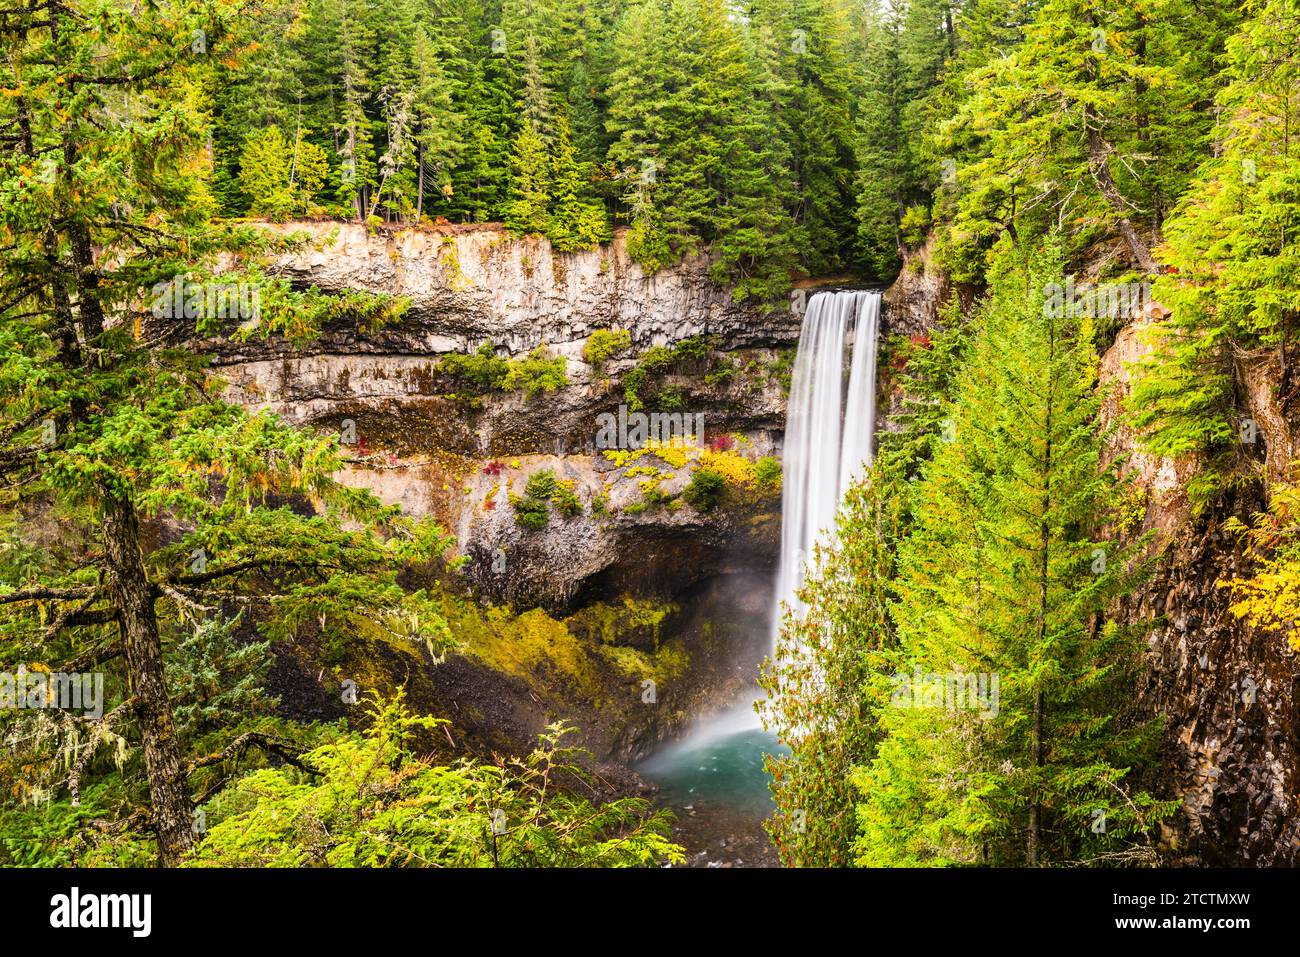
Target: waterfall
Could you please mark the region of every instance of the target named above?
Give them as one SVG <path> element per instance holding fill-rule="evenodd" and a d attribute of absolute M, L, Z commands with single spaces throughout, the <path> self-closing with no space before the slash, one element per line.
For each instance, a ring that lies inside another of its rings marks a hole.
<path fill-rule="evenodd" d="M 803 609 L 795 594 L 803 580 L 806 562 L 813 560 L 815 544 L 832 544 L 837 511 L 849 487 L 864 474 L 873 456 L 877 339 L 880 299 L 879 292 L 821 292 L 810 298 L 803 321 L 789 396 L 783 455 L 782 541 L 773 620 L 773 645 L 781 627 L 783 601 L 798 614 Z M 845 378 L 846 354 L 852 346 L 846 383 Z"/>

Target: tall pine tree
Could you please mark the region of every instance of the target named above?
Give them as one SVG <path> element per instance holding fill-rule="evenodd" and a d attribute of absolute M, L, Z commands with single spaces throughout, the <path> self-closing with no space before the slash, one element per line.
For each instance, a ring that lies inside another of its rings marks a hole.
<path fill-rule="evenodd" d="M 1096 363 L 1088 325 L 1054 310 L 1044 291 L 1060 269 L 1050 262 L 1017 263 L 1009 254 L 999 265 L 949 411 L 948 437 L 922 475 L 911 532 L 899 548 L 892 686 L 879 718 L 883 737 L 872 763 L 860 772 L 858 860 L 867 865 L 969 864 L 1030 865 L 1106 860 L 1109 855 L 1141 855 L 1145 832 L 1175 805 L 1151 798 L 1134 770 L 1150 759 L 1155 727 L 1126 713 L 1139 647 L 1132 632 L 1108 616 L 1108 608 L 1133 582 L 1135 556 L 1115 539 L 1108 509 L 1115 498 L 1114 474 L 1102 465 L 1094 380 Z"/>

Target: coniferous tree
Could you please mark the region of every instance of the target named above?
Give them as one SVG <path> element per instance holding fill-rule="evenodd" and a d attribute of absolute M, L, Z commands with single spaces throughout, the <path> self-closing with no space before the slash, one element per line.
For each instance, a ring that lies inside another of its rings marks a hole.
<path fill-rule="evenodd" d="M 426 192 L 431 185 L 444 199 L 452 188 L 450 167 L 463 148 L 460 138 L 464 130 L 464 118 L 455 108 L 451 84 L 442 66 L 442 58 L 434 41 L 423 27 L 418 27 L 412 49 L 414 63 L 413 122 L 413 137 L 416 148 L 416 220 L 424 214 Z"/>
<path fill-rule="evenodd" d="M 808 611 L 799 617 L 786 612 L 774 657 L 765 665 L 762 684 L 768 695 L 759 706 L 764 725 L 789 747 L 789 753 L 767 757 L 776 811 L 765 824 L 785 866 L 844 866 L 852 863 L 857 822 L 850 809 L 857 795 L 851 779 L 854 768 L 871 760 L 878 739 L 877 718 L 881 705 L 873 688 L 876 673 L 883 669 L 892 631 L 887 612 L 898 512 L 891 503 L 897 488 L 878 467 L 849 492 L 838 516 L 836 543 L 809 557 L 808 575 L 800 595 Z"/>
<path fill-rule="evenodd" d="M 510 156 L 520 126 L 517 115 L 518 83 L 509 45 L 514 41 L 501 27 L 467 17 L 468 29 L 465 36 L 467 64 L 463 103 L 459 107 L 465 118 L 465 147 L 451 173 L 452 194 L 445 206 L 452 214 L 470 221 L 485 221 L 503 214 L 509 198 Z"/>
<path fill-rule="evenodd" d="M 1234 403 L 1236 351 L 1265 347 L 1278 350 L 1282 380 L 1279 387 L 1284 404 L 1295 400 L 1297 381 L 1290 352 L 1300 315 L 1300 258 L 1294 238 L 1300 230 L 1300 154 L 1295 145 L 1300 113 L 1295 87 L 1300 74 L 1300 15 L 1291 3 L 1259 1 L 1246 5 L 1250 17 L 1228 44 L 1227 82 L 1218 101 L 1223 128 L 1218 154 L 1204 163 L 1195 182 L 1166 225 L 1168 240 L 1160 256 L 1172 269 L 1155 283 L 1154 297 L 1172 311 L 1169 320 L 1149 330 L 1154 349 L 1141 365 L 1130 404 L 1150 450 L 1163 456 L 1208 453 L 1206 466 L 1189 487 L 1194 501 L 1203 506 L 1221 486 L 1242 449 Z"/>
<path fill-rule="evenodd" d="M 877 277 L 888 277 L 897 271 L 899 259 L 899 221 L 907 184 L 901 128 L 901 72 L 898 47 L 899 40 L 897 21 L 876 9 L 865 23 L 863 91 L 858 129 L 858 162 L 856 220 L 858 253 L 865 267 Z"/>
<path fill-rule="evenodd" d="M 567 118 L 562 115 L 556 120 L 556 137 L 552 170 L 551 213 L 546 233 L 556 249 L 562 251 L 590 248 L 609 237 L 603 208 L 588 198 L 589 183 L 585 165 L 579 161 Z"/>
<path fill-rule="evenodd" d="M 1045 864 L 1107 859 L 1107 855 L 1141 854 L 1143 833 L 1176 806 L 1150 797 L 1135 770 L 1152 756 L 1154 724 L 1125 719 L 1126 686 L 1138 661 L 1137 637 L 1105 611 L 1134 581 L 1134 553 L 1100 537 L 1114 493 L 1113 474 L 1103 466 L 1096 422 L 1095 361 L 1088 324 L 1056 313 L 1043 292 L 1057 270 L 1051 263 L 1016 266 L 1005 259 L 977 321 L 978 330 L 949 409 L 952 442 L 941 445 L 917 489 L 913 526 L 898 552 L 892 687 L 880 712 L 881 740 L 872 763 L 860 772 L 858 859 L 862 864 Z"/>
<path fill-rule="evenodd" d="M 517 233 L 545 234 L 550 225 L 551 189 L 551 166 L 544 141 L 526 120 L 515 141 L 511 159 L 511 174 L 509 200 L 506 207 L 504 220 L 507 227 Z"/>
<path fill-rule="evenodd" d="M 717 276 L 736 283 L 740 294 L 766 294 L 789 285 L 783 275 L 792 263 L 792 223 L 778 190 L 782 147 L 771 137 L 771 103 L 762 99 L 763 68 L 740 26 L 731 20 L 724 4 L 715 0 L 647 0 L 631 9 L 622 21 L 616 41 L 616 65 L 611 79 L 609 131 L 616 137 L 609 154 L 623 169 L 633 213 L 629 249 L 646 267 L 656 268 L 718 241 L 720 258 Z"/>
<path fill-rule="evenodd" d="M 394 307 L 359 295 L 332 301 L 265 276 L 255 259 L 270 241 L 216 222 L 206 179 L 208 73 L 247 45 L 249 25 L 232 6 L 216 5 L 200 20 L 175 8 L 60 5 L 38 6 L 8 20 L 0 34 L 8 94 L 0 104 L 0 126 L 21 132 L 0 139 L 0 230 L 6 238 L 0 282 L 0 513 L 6 554 L 43 550 L 38 564 L 0 561 L 0 648 L 5 668 L 109 669 L 111 701 L 91 734 L 58 719 L 35 737 L 54 749 L 29 758 L 24 774 L 77 791 L 81 773 L 101 749 L 114 743 L 138 774 L 110 810 L 111 830 L 151 833 L 162 864 L 178 865 L 193 844 L 193 803 L 225 778 L 204 778 L 256 745 L 292 760 L 295 750 L 260 729 L 231 729 L 214 755 L 187 752 L 196 736 L 178 732 L 168 648 L 212 626 L 206 619 L 236 605 L 261 604 L 267 638 L 283 638 L 311 620 L 332 634 L 412 627 L 438 648 L 449 636 L 424 595 L 397 586 L 398 569 L 437 558 L 448 542 L 431 524 L 404 520 L 369 494 L 334 481 L 343 459 L 336 439 L 299 433 L 268 413 L 254 414 L 225 402 L 198 357 L 171 344 L 186 337 L 220 335 L 235 321 L 266 331 L 301 336 L 337 314 L 382 321 Z M 322 514 L 303 513 L 282 505 L 292 495 L 321 502 Z M 33 539 L 33 519 L 57 533 Z M 234 268 L 215 278 L 217 262 L 233 257 Z M 133 156 L 133 162 L 97 162 L 108 156 Z"/>
<path fill-rule="evenodd" d="M 530 126 L 535 134 L 548 146 L 553 144 L 555 123 L 550 93 L 542 69 L 540 40 L 530 33 L 524 41 L 520 72 L 522 89 L 519 107 L 519 116 L 523 124 Z"/>
<path fill-rule="evenodd" d="M 750 34 L 767 29 L 779 58 L 772 68 L 782 81 L 765 121 L 775 136 L 786 140 L 792 187 L 785 195 L 794 221 L 801 226 L 800 255 L 810 273 L 828 273 L 844 268 L 850 261 L 845 254 L 853 248 L 856 164 L 852 90 L 858 85 L 848 57 L 850 22 L 845 7 L 836 0 L 798 0 L 794 3 L 764 1 L 756 4 Z"/>
<path fill-rule="evenodd" d="M 1160 208 L 1185 187 L 1192 167 L 1165 165 L 1141 172 L 1154 159 L 1147 152 L 1154 139 L 1168 143 L 1165 154 L 1185 158 L 1209 128 L 1210 116 L 1197 108 L 1199 73 L 1209 58 L 1186 56 L 1186 49 L 1214 50 L 1222 40 L 1221 30 L 1211 29 L 1203 36 L 1184 13 L 1180 0 L 1152 0 L 1134 5 L 1097 5 L 1065 0 L 1044 0 L 1024 30 L 1024 38 L 1009 55 L 993 54 L 986 67 L 967 75 L 977 90 L 960 112 L 941 136 L 951 142 L 973 136 L 982 144 L 976 155 L 949 156 L 954 199 L 948 241 L 958 277 L 978 280 L 981 254 L 1004 232 L 1014 237 L 1063 230 L 1076 250 L 1106 235 L 1120 238 L 1128 262 L 1142 273 L 1154 273 Z"/>

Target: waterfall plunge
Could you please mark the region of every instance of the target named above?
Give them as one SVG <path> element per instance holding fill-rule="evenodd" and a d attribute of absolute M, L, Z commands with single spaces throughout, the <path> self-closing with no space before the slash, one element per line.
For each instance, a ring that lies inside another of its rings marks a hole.
<path fill-rule="evenodd" d="M 796 593 L 805 575 L 805 563 L 814 560 L 815 545 L 833 543 L 837 511 L 849 487 L 865 473 L 873 454 L 877 341 L 880 293 L 855 291 L 818 293 L 809 300 L 802 327 L 789 397 L 783 456 L 782 542 L 773 621 L 773 645 L 781 627 L 783 602 L 799 615 L 804 608 Z M 853 345 L 846 390 L 845 360 L 850 341 Z"/>
<path fill-rule="evenodd" d="M 782 601 L 801 614 L 795 592 L 803 579 L 805 557 L 813 555 L 814 544 L 832 542 L 838 508 L 848 487 L 865 472 L 873 453 L 877 340 L 880 294 L 875 292 L 818 293 L 810 299 L 802 326 L 789 397 L 783 457 L 783 509 L 782 544 L 773 619 L 773 646 L 780 629 Z M 653 776 L 708 763 L 719 741 L 735 741 L 760 724 L 754 704 L 762 695 L 757 690 L 706 720 L 681 741 L 659 753 L 642 767 Z M 846 384 L 846 353 L 852 348 Z M 774 737 L 765 747 L 776 747 Z"/>
<path fill-rule="evenodd" d="M 782 601 L 802 614 L 795 593 L 803 578 L 805 556 L 812 556 L 815 543 L 832 543 L 837 512 L 846 490 L 864 473 L 873 453 L 877 335 L 880 295 L 873 292 L 818 293 L 808 302 L 794 368 L 785 435 L 782 548 L 772 635 L 779 634 Z M 744 803 L 761 794 L 762 817 L 770 811 L 763 755 L 788 752 L 771 731 L 757 731 L 759 719 L 754 707 L 761 694 L 758 690 L 702 722 L 681 741 L 662 750 L 639 767 L 682 804 Z M 851 349 L 846 381 L 846 353 Z"/>

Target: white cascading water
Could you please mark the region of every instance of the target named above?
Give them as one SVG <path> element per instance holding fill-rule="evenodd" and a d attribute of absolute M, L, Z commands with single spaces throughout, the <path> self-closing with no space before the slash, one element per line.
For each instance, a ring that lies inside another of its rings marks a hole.
<path fill-rule="evenodd" d="M 803 321 L 789 398 L 783 457 L 783 510 L 782 545 L 773 618 L 773 646 L 780 629 L 783 602 L 801 614 L 796 592 L 803 579 L 805 559 L 813 556 L 815 543 L 832 544 L 838 508 L 848 488 L 865 473 L 873 454 L 879 292 L 824 292 L 811 297 Z M 739 761 L 752 763 L 762 795 L 768 793 L 762 755 L 776 746 L 775 738 L 754 739 L 759 723 L 754 704 L 763 694 L 756 689 L 726 709 L 702 721 L 682 740 L 660 751 L 640 767 L 654 780 L 691 782 L 688 789 L 693 801 L 701 782 Z"/>
<path fill-rule="evenodd" d="M 880 300 L 879 292 L 846 291 L 817 293 L 809 300 L 803 321 L 791 385 L 783 450 L 782 542 L 773 617 L 773 645 L 780 630 L 784 605 L 800 615 L 803 607 L 797 596 L 808 562 L 814 561 L 815 546 L 833 544 L 837 511 L 848 489 L 869 467 L 873 453 L 877 341 Z M 845 384 L 845 359 L 851 342 L 852 355 Z"/>

